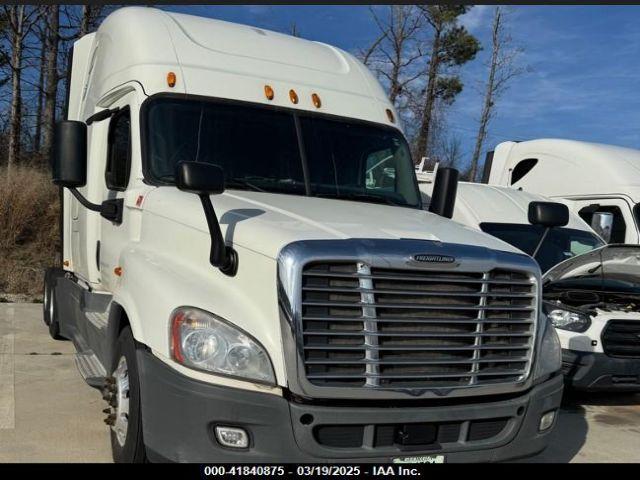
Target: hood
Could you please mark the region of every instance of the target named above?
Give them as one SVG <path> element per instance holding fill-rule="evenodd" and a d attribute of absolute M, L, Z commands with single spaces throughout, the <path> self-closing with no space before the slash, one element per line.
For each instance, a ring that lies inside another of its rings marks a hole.
<path fill-rule="evenodd" d="M 492 249 L 522 254 L 519 250 L 496 238 L 423 210 L 333 199 L 255 192 L 230 191 L 211 197 L 226 242 L 257 252 L 275 259 L 283 247 L 295 241 L 302 240 L 362 238 L 408 239 L 426 240 L 480 246 Z M 145 211 L 208 233 L 207 225 L 199 198 L 195 195 L 179 191 L 174 187 L 158 187 L 148 194 L 142 207 Z"/>
<path fill-rule="evenodd" d="M 640 245 L 608 245 L 582 255 L 571 258 L 555 266 L 543 276 L 543 286 L 546 294 L 553 294 L 558 292 L 567 291 L 622 295 L 640 296 Z"/>

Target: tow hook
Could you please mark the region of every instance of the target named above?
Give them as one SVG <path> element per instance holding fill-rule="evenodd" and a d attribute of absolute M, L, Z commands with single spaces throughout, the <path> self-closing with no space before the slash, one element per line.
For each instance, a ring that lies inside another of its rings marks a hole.
<path fill-rule="evenodd" d="M 102 390 L 102 398 L 109 404 L 108 408 L 103 409 L 103 413 L 107 414 L 107 416 L 104 420 L 104 423 L 110 426 L 114 425 L 116 419 L 116 415 L 113 410 L 117 405 L 116 391 L 117 389 L 116 385 L 115 378 L 111 376 L 106 378 Z"/>

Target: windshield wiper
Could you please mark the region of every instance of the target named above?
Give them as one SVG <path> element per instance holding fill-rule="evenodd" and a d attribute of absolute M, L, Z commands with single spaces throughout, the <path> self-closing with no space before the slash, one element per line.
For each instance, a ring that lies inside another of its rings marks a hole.
<path fill-rule="evenodd" d="M 232 188 L 242 187 L 246 187 L 255 191 L 262 192 L 266 192 L 265 190 L 248 181 L 244 179 L 234 178 L 227 182 L 226 181 L 226 186 Z"/>

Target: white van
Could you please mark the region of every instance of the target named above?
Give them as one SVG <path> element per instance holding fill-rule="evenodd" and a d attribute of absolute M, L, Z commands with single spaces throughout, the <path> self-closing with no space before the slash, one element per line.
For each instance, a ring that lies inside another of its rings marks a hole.
<path fill-rule="evenodd" d="M 62 225 L 63 265 L 46 273 L 44 313 L 52 335 L 74 341 L 80 370 L 88 383 L 103 389 L 115 461 L 272 462 L 494 461 L 535 454 L 546 447 L 562 394 L 561 353 L 557 335 L 541 310 L 540 267 L 529 257 L 504 242 L 423 209 L 409 148 L 392 105 L 373 75 L 351 55 L 334 47 L 252 27 L 145 8 L 123 8 L 110 15 L 95 33 L 83 37 L 74 45 L 68 116 L 57 126 L 54 182 L 64 187 Z"/>
<path fill-rule="evenodd" d="M 571 212 L 566 225 L 553 228 L 544 236 L 545 227 L 529 223 L 529 209 L 533 202 L 549 202 L 547 198 L 518 189 L 481 184 L 461 182 L 458 186 L 453 219 L 465 225 L 491 234 L 535 257 L 543 272 L 543 292 L 545 309 L 559 335 L 563 351 L 563 370 L 567 384 L 575 389 L 609 391 L 640 391 L 640 247 L 605 245 L 604 241 L 576 214 Z M 427 204 L 432 190 L 432 176 L 418 173 L 419 183 Z"/>
<path fill-rule="evenodd" d="M 484 183 L 514 187 L 562 201 L 572 210 L 604 235 L 610 243 L 623 244 L 640 244 L 640 150 L 601 144 L 559 139 L 538 139 L 521 142 L 504 142 L 497 145 L 494 151 L 487 154 L 483 178 Z M 607 225 L 600 226 L 597 214 L 604 214 L 610 219 Z"/>

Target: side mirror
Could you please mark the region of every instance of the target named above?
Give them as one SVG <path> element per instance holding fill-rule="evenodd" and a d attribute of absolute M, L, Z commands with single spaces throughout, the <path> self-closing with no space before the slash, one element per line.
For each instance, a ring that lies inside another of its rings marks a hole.
<path fill-rule="evenodd" d="M 54 131 L 54 152 L 52 169 L 53 173 L 53 180 L 54 184 L 64 187 L 71 188 L 83 187 L 86 183 L 87 157 L 87 127 L 85 123 L 77 121 L 63 120 L 56 123 Z"/>
<path fill-rule="evenodd" d="M 569 222 L 569 209 L 565 204 L 554 202 L 544 202 L 534 201 L 529 204 L 528 217 L 529 222 L 533 225 L 539 225 L 548 228 L 559 227 L 566 226 Z"/>
<path fill-rule="evenodd" d="M 216 165 L 199 162 L 180 162 L 177 167 L 176 177 L 177 187 L 181 190 L 200 195 L 205 195 L 220 194 L 224 192 L 224 174 L 223 169 Z"/>
<path fill-rule="evenodd" d="M 613 225 L 614 221 L 614 217 L 613 213 L 607 212 L 595 212 L 592 217 L 591 226 L 593 230 L 605 240 L 605 242 L 610 243 L 612 232 Z"/>
<path fill-rule="evenodd" d="M 210 254 L 210 262 L 212 266 L 219 268 L 222 273 L 233 277 L 237 272 L 238 264 L 237 252 L 232 248 L 225 245 L 225 240 L 221 232 L 219 223 L 209 195 L 224 193 L 224 172 L 219 166 L 198 162 L 180 162 L 176 168 L 176 184 L 178 189 L 198 195 L 202 204 L 211 239 Z"/>

